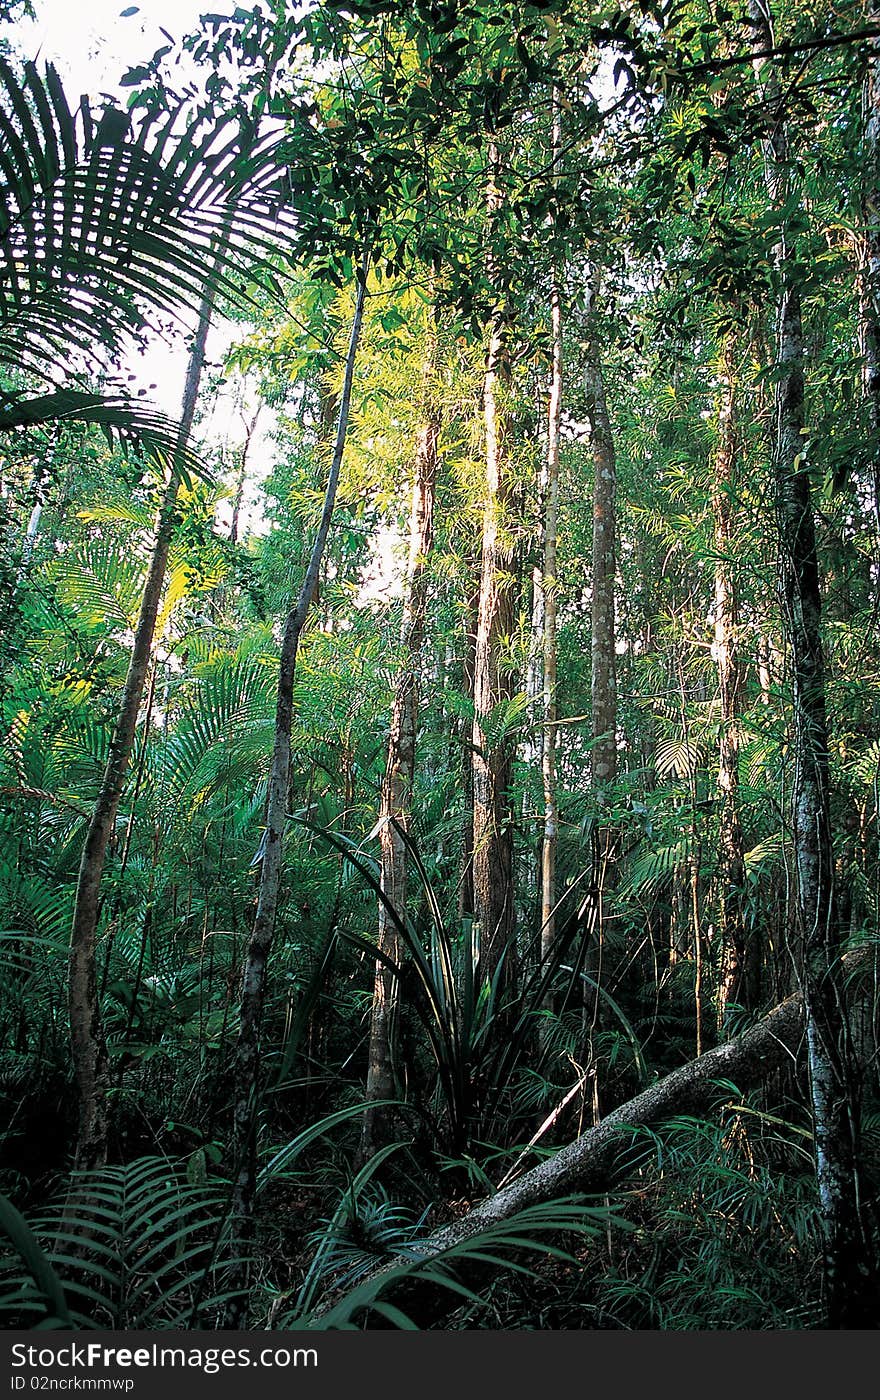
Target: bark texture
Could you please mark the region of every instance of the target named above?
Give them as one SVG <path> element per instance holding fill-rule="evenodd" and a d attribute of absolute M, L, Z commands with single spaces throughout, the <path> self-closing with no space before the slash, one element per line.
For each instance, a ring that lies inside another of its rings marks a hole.
<path fill-rule="evenodd" d="M 458 897 L 458 915 L 460 919 L 473 919 L 475 911 L 473 867 L 473 840 L 474 818 L 473 789 L 473 724 L 463 717 L 457 728 L 457 739 L 460 746 L 460 759 L 462 798 L 461 848 L 459 866 Z M 477 628 L 479 607 L 479 581 L 468 599 L 462 625 L 463 656 L 461 682 L 463 695 L 473 703 Z M 471 573 L 476 579 L 477 569 L 475 562 Z"/>
<path fill-rule="evenodd" d="M 405 917 L 407 894 L 407 854 L 402 832 L 409 831 L 415 768 L 421 656 L 425 630 L 429 582 L 428 567 L 434 532 L 434 504 L 440 419 L 436 388 L 437 337 L 432 326 L 425 361 L 422 422 L 417 436 L 411 510 L 407 589 L 402 628 L 403 661 L 395 689 L 380 810 L 380 878 L 382 890 L 401 917 Z M 370 1103 L 395 1097 L 394 1053 L 397 980 L 386 964 L 377 960 L 372 1002 L 366 1096 Z M 364 1113 L 360 1158 L 367 1161 L 388 1137 L 387 1111 L 373 1106 Z M 397 964 L 401 955 L 399 934 L 384 903 L 379 903 L 378 947 Z"/>
<path fill-rule="evenodd" d="M 551 295 L 551 333 L 552 349 L 551 378 L 548 405 L 548 443 L 544 505 L 544 553 L 542 583 L 543 657 L 543 718 L 542 775 L 544 814 L 541 865 L 541 945 L 542 959 L 548 956 L 555 940 L 556 872 L 558 816 L 556 766 L 557 738 L 557 555 L 561 421 L 563 380 L 563 345 L 561 300 L 558 274 L 554 273 Z M 552 149 L 554 167 L 558 158 L 561 136 L 558 97 L 554 94 Z"/>
<path fill-rule="evenodd" d="M 859 330 L 864 392 L 867 403 L 871 436 L 871 465 L 876 527 L 880 533 L 880 57 L 875 50 L 869 59 L 862 94 L 863 130 L 862 243 L 858 282 L 859 304 Z M 880 3 L 876 0 L 867 0 L 866 17 L 869 22 L 880 20 Z"/>
<path fill-rule="evenodd" d="M 510 736 L 497 732 L 498 706 L 511 697 L 511 678 L 503 656 L 514 626 L 513 550 L 507 517 L 510 492 L 506 399 L 510 383 L 510 311 L 505 280 L 490 257 L 489 280 L 497 289 L 498 301 L 491 318 L 484 383 L 485 476 L 480 583 L 475 654 L 473 752 L 473 884 L 475 915 L 479 922 L 481 966 L 485 975 L 492 978 L 504 957 L 504 981 L 512 977 L 514 914 L 512 881 L 513 846 L 509 791 L 513 756 Z M 490 230 L 504 199 L 499 188 L 500 156 L 497 146 L 489 144 L 491 177 L 487 197 Z"/>
<path fill-rule="evenodd" d="M 615 596 L 616 551 L 616 461 L 613 437 L 598 346 L 591 339 L 587 353 L 586 380 L 587 402 L 594 470 L 592 553 L 592 610 L 591 675 L 592 737 L 591 766 L 593 786 L 600 792 L 615 781 L 617 768 L 616 723 L 617 719 Z"/>
<path fill-rule="evenodd" d="M 744 873 L 744 842 L 739 813 L 738 730 L 741 671 L 738 644 L 739 610 L 734 563 L 733 511 L 736 497 L 738 448 L 735 402 L 735 368 L 733 336 L 728 336 L 723 351 L 712 499 L 715 552 L 713 653 L 718 673 L 720 716 L 718 786 L 720 798 L 718 874 L 718 933 L 719 955 L 718 1026 L 723 1030 L 730 1002 L 751 1006 L 742 900 Z"/>
<path fill-rule="evenodd" d="M 260 404 L 250 419 L 245 424 L 245 438 L 242 446 L 234 496 L 229 535 L 230 542 L 234 544 L 238 541 L 240 515 L 244 496 L 248 455 L 257 424 L 261 409 Z"/>
<path fill-rule="evenodd" d="M 584 968 L 595 984 L 583 984 L 585 1029 L 592 1032 L 598 1021 L 600 1006 L 598 988 L 601 981 L 606 897 L 614 882 L 613 859 L 614 829 L 602 812 L 617 774 L 616 602 L 615 597 L 616 555 L 616 455 L 599 348 L 594 335 L 589 336 L 585 360 L 585 389 L 594 471 L 592 537 L 591 670 L 591 780 L 597 812 L 591 835 L 593 876 L 586 902 L 588 914 L 584 928 L 595 932 L 595 942 L 586 948 Z M 592 269 L 590 317 L 595 317 L 599 285 L 598 269 Z"/>
<path fill-rule="evenodd" d="M 186 447 L 193 424 L 213 302 L 213 288 L 203 296 L 186 375 L 178 440 L 178 458 L 172 465 L 157 520 L 155 536 L 123 692 L 99 792 L 86 835 L 79 868 L 68 967 L 68 997 L 71 1051 L 78 1096 L 79 1122 L 75 1160 L 75 1169 L 82 1170 L 103 1166 L 107 1153 L 108 1056 L 98 993 L 96 951 L 101 883 L 107 850 L 127 776 L 152 649 L 174 527 L 180 476 L 180 458 Z"/>

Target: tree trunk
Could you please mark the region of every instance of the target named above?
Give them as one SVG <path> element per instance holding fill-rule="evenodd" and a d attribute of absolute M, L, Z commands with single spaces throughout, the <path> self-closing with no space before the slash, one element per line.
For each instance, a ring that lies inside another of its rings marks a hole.
<path fill-rule="evenodd" d="M 829 798 L 828 738 L 821 624 L 821 590 L 804 427 L 804 348 L 798 276 L 787 231 L 783 229 L 775 255 L 782 289 L 777 311 L 773 466 L 779 550 L 782 617 L 791 656 L 794 760 L 793 823 L 796 874 L 794 919 L 799 942 L 798 968 L 804 999 L 817 1180 L 823 1234 L 825 1297 L 829 1329 L 865 1326 L 865 1305 L 874 1269 L 859 1206 L 857 1131 L 858 1104 L 839 964 L 840 939 L 833 883 L 833 850 Z M 766 180 L 771 201 L 778 210 L 791 203 L 789 142 L 782 93 L 774 72 L 764 77 L 764 60 L 755 59 L 756 74 L 774 121 L 764 145 Z M 756 49 L 772 48 L 772 24 L 761 0 L 750 0 Z"/>
<path fill-rule="evenodd" d="M 239 466 L 236 482 L 229 536 L 230 542 L 234 544 L 238 541 L 240 514 L 243 502 L 248 454 L 263 403 L 260 403 L 249 421 L 245 423 L 245 436 L 241 451 Z"/>
<path fill-rule="evenodd" d="M 395 909 L 405 918 L 407 893 L 406 847 L 401 833 L 409 830 L 415 767 L 421 655 L 425 629 L 428 594 L 428 564 L 433 541 L 434 502 L 440 420 L 436 389 L 437 336 L 433 324 L 429 330 L 424 373 L 423 420 L 417 435 L 410 528 L 407 595 L 402 626 L 403 659 L 395 690 L 380 811 L 381 888 Z M 394 1057 L 397 979 L 387 966 L 377 960 L 372 1003 L 366 1097 L 370 1103 L 395 1097 Z M 364 1116 L 360 1153 L 362 1161 L 368 1160 L 388 1137 L 388 1110 L 370 1106 Z M 401 954 L 399 934 L 380 900 L 378 949 L 397 964 Z"/>
<path fill-rule="evenodd" d="M 42 488 L 45 474 L 41 464 L 35 468 L 29 494 L 33 494 L 34 502 L 29 518 L 22 544 L 15 585 L 16 589 L 20 587 L 29 570 L 33 555 L 43 510 Z"/>
<path fill-rule="evenodd" d="M 460 920 L 474 919 L 473 840 L 474 809 L 473 796 L 473 725 L 465 718 L 457 727 L 460 745 L 461 781 L 463 800 L 463 810 L 458 890 L 458 915 Z M 479 607 L 479 582 L 467 600 L 463 622 L 464 635 L 463 640 L 462 691 L 466 699 L 473 702 L 477 627 Z M 475 565 L 472 576 L 476 576 L 477 570 Z"/>
<path fill-rule="evenodd" d="M 591 332 L 586 349 L 585 386 L 594 470 L 592 555 L 591 644 L 591 781 L 597 812 L 592 831 L 592 861 L 595 874 L 588 898 L 593 907 L 587 927 L 594 929 L 595 943 L 586 951 L 584 967 L 597 986 L 584 983 L 585 1024 L 593 1031 L 599 1014 L 598 984 L 601 978 L 606 896 L 613 884 L 613 858 L 614 832 L 611 823 L 601 815 L 617 773 L 616 609 L 615 604 L 616 546 L 616 457 L 599 350 Z M 599 278 L 598 269 L 591 270 L 590 316 L 595 317 Z"/>
<path fill-rule="evenodd" d="M 544 556 L 541 586 L 543 633 L 543 722 L 542 773 L 544 816 L 541 862 L 541 946 L 542 960 L 548 956 L 555 940 L 556 874 L 558 819 L 556 764 L 558 707 L 557 700 L 557 553 L 563 361 L 562 312 L 558 270 L 554 269 L 551 291 L 551 337 L 552 349 L 551 378 L 548 405 L 548 442 L 544 506 Z M 561 131 L 558 97 L 554 92 L 552 155 L 554 168 L 558 159 Z"/>
<path fill-rule="evenodd" d="M 77 882 L 68 969 L 68 994 L 71 1052 L 79 1100 L 79 1121 L 75 1160 L 77 1170 L 99 1167 L 107 1160 L 107 1126 L 108 1057 L 97 987 L 96 944 L 101 882 L 107 849 L 127 775 L 149 665 L 174 525 L 182 457 L 192 429 L 215 290 L 209 287 L 202 300 L 185 381 L 176 460 L 172 465 L 158 516 L 153 549 L 148 570 L 125 683 L 101 785 L 84 843 Z"/>
<path fill-rule="evenodd" d="M 514 907 L 512 886 L 513 846 L 509 792 L 512 764 L 511 738 L 497 732 L 498 706 L 511 697 L 511 680 L 502 655 L 513 631 L 513 551 L 506 517 L 510 490 L 507 433 L 508 406 L 505 400 L 510 387 L 510 312 L 504 280 L 489 258 L 489 281 L 499 290 L 499 304 L 494 308 L 490 325 L 484 388 L 484 410 L 486 469 L 481 566 L 475 657 L 473 751 L 473 877 L 475 912 L 479 925 L 482 974 L 492 979 L 504 957 L 503 981 L 508 983 L 513 974 Z M 500 167 L 499 149 L 490 142 L 489 157 L 492 174 L 487 199 L 490 229 L 503 202 L 497 183 Z"/>
<path fill-rule="evenodd" d="M 880 57 L 875 50 L 869 58 L 862 96 L 863 122 L 862 246 L 858 282 L 859 306 L 859 332 L 864 392 L 868 407 L 870 428 L 872 487 L 876 529 L 880 535 Z M 876 0 L 867 0 L 866 19 L 875 23 L 880 17 L 880 3 Z"/>
<path fill-rule="evenodd" d="M 282 640 L 276 706 L 274 740 L 269 779 L 265 830 L 262 844 L 257 908 L 242 975 L 239 1032 L 233 1064 L 233 1127 L 231 1155 L 233 1174 L 232 1214 L 234 1239 L 239 1246 L 247 1246 L 256 1180 L 256 1122 L 259 1092 L 260 1030 L 265 995 L 266 971 L 274 932 L 281 878 L 283 837 L 286 824 L 294 680 L 299 643 L 318 575 L 332 520 L 347 431 L 355 360 L 362 325 L 368 267 L 366 255 L 358 274 L 354 312 L 345 366 L 335 444 L 326 488 L 321 519 L 295 606 L 288 615 Z"/>
<path fill-rule="evenodd" d="M 591 662 L 592 738 L 591 764 L 592 782 L 600 801 L 616 778 L 617 766 L 616 728 L 617 722 L 615 598 L 616 552 L 616 458 L 599 352 L 592 339 L 587 352 L 586 377 L 587 402 L 594 470 L 592 568 L 592 629 Z"/>
<path fill-rule="evenodd" d="M 719 679 L 720 721 L 718 789 L 720 794 L 718 880 L 718 938 L 720 967 L 717 1004 L 718 1028 L 723 1031 L 730 1002 L 751 1006 L 742 898 L 744 875 L 744 845 L 738 802 L 738 723 L 740 711 L 740 664 L 738 652 L 739 609 L 733 558 L 734 545 L 732 519 L 736 488 L 738 448 L 735 402 L 734 337 L 729 335 L 724 344 L 712 501 L 715 543 L 714 614 L 714 655 Z"/>

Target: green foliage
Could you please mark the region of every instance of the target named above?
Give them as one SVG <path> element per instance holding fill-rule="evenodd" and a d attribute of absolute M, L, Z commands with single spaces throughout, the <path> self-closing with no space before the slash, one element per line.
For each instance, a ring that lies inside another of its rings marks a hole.
<path fill-rule="evenodd" d="M 799 1058 L 750 1101 L 634 1136 L 610 1205 L 573 1201 L 544 1204 L 435 1258 L 423 1255 L 429 1233 L 715 1041 L 732 911 L 749 968 L 722 1032 L 748 1024 L 794 988 L 798 955 L 792 803 L 799 766 L 773 503 L 774 327 L 783 236 L 801 295 L 807 341 L 804 452 L 818 533 L 839 944 L 861 945 L 877 926 L 880 785 L 876 407 L 864 357 L 871 343 L 870 219 L 877 173 L 858 99 L 870 50 L 845 32 L 863 18 L 838 6 L 839 36 L 799 4 L 774 7 L 791 161 L 785 201 L 767 196 L 764 145 L 783 116 L 758 90 L 740 13 L 693 1 L 592 12 L 490 1 L 467 7 L 365 2 L 344 7 L 245 6 L 206 18 L 183 47 L 197 65 L 178 96 L 180 52 L 164 48 L 125 74 L 130 105 L 70 103 L 56 74 L 0 51 L 0 1051 L 4 1201 L 3 1308 L 11 1326 L 216 1327 L 235 1288 L 228 1258 L 232 1071 L 240 987 L 262 862 L 282 623 L 300 585 L 323 499 L 351 307 L 352 268 L 368 243 L 372 270 L 336 513 L 294 675 L 284 870 L 261 1029 L 257 1215 L 247 1316 L 265 1327 L 451 1327 L 798 1328 L 818 1325 L 818 1239 L 808 1090 Z M 262 434 L 248 458 L 238 429 L 186 459 L 144 700 L 102 875 L 95 974 L 108 1046 L 111 1167 L 66 1185 L 75 1138 L 65 970 L 78 867 L 120 703 L 175 426 L 124 389 L 121 358 L 171 321 L 188 326 L 212 284 L 232 342 L 199 405 L 203 424 L 224 395 Z M 545 705 L 540 604 L 551 305 L 557 297 L 564 332 L 557 601 L 556 941 L 541 952 Z M 514 755 L 500 822 L 511 837 L 516 933 L 493 980 L 481 966 L 471 878 L 476 645 L 502 696 L 480 720 L 483 756 Z M 603 376 L 616 455 L 616 780 L 593 785 L 594 380 Z M 358 1146 L 377 958 L 397 980 L 391 1141 L 363 1163 Z M 411 658 L 406 576 L 413 472 L 428 407 L 439 429 L 432 546 L 425 565 L 424 640 Z M 415 774 L 393 829 L 407 851 L 408 894 L 392 898 L 375 856 L 387 832 L 387 748 L 394 707 L 416 682 Z M 503 504 L 486 520 L 486 327 L 501 325 L 510 367 L 498 394 Z M 877 1176 L 876 997 L 853 1013 L 864 1103 L 861 1164 L 869 1195 Z M 487 524 L 511 547 L 512 618 L 488 641 L 477 594 Z M 736 679 L 732 716 L 721 704 L 719 610 L 726 587 Z M 380 906 L 399 944 L 393 959 L 375 946 Z M 257 501 L 251 527 L 225 523 L 248 491 Z M 726 387 L 730 386 L 736 435 L 725 439 Z"/>
<path fill-rule="evenodd" d="M 631 1255 L 603 1275 L 597 1289 L 597 1309 L 617 1326 L 671 1330 L 716 1330 L 795 1329 L 819 1325 L 820 1307 L 816 1281 L 805 1277 L 806 1265 L 815 1248 L 819 1223 L 810 1178 L 812 1158 L 802 1145 L 805 1131 L 777 1116 L 753 1112 L 747 1105 L 729 1105 L 720 1122 L 679 1118 L 658 1133 L 639 1130 L 628 1149 L 631 1170 L 638 1165 L 640 1181 L 634 1207 L 638 1222 Z"/>
<path fill-rule="evenodd" d="M 525 1208 L 505 1221 L 480 1229 L 461 1241 L 420 1259 L 417 1243 L 409 1239 L 405 1253 L 416 1256 L 409 1262 L 393 1264 L 375 1272 L 365 1281 L 349 1288 L 338 1301 L 314 1314 L 290 1314 L 283 1318 L 283 1325 L 349 1330 L 365 1324 L 371 1314 L 402 1330 L 416 1329 L 419 1324 L 405 1311 L 407 1291 L 427 1288 L 452 1302 L 464 1298 L 469 1317 L 481 1317 L 486 1300 L 460 1280 L 459 1269 L 476 1265 L 495 1270 L 512 1271 L 527 1281 L 538 1277 L 537 1270 L 522 1260 L 523 1254 L 538 1254 L 544 1259 L 571 1259 L 569 1253 L 556 1241 L 566 1233 L 593 1239 L 604 1229 L 623 1223 L 605 1207 L 587 1204 L 569 1198 Z M 401 1299 L 400 1305 L 384 1296 L 389 1293 Z"/>
<path fill-rule="evenodd" d="M 10 1326 L 32 1326 L 61 1321 L 82 1328 L 170 1328 L 198 1325 L 215 1317 L 226 1299 L 223 1280 L 214 1263 L 216 1236 L 225 1214 L 225 1192 L 218 1184 L 201 1183 L 163 1159 L 143 1157 L 124 1166 L 72 1177 L 64 1198 L 29 1227 L 7 1202 L 3 1202 L 2 1225 L 29 1272 L 17 1273 L 14 1259 L 3 1260 L 0 1306 Z"/>
<path fill-rule="evenodd" d="M 109 437 L 134 438 L 169 457 L 181 449 L 174 425 L 119 391 L 108 397 L 63 383 L 74 364 L 91 367 L 97 354 L 106 365 L 117 359 L 127 337 L 143 332 L 146 314 L 184 316 L 196 290 L 212 278 L 216 293 L 240 302 L 244 266 L 253 281 L 256 259 L 274 249 L 280 231 L 277 220 L 266 221 L 265 198 L 278 172 L 266 143 L 248 143 L 235 122 L 190 123 L 183 134 L 180 108 L 136 122 L 109 102 L 96 115 L 85 97 L 73 111 L 54 68 L 49 64 L 43 76 L 32 62 L 19 71 L 0 56 L 0 117 L 5 155 L 0 163 L 0 367 L 54 386 L 51 393 L 39 395 L 3 392 L 0 431 L 81 419 L 99 425 Z"/>

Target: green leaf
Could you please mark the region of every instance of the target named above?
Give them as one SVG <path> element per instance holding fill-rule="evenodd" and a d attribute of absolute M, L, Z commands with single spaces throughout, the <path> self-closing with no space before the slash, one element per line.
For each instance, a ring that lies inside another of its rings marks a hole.
<path fill-rule="evenodd" d="M 148 67 L 141 65 L 127 70 L 120 80 L 120 87 L 133 86 L 149 80 L 151 76 L 151 71 Z"/>
<path fill-rule="evenodd" d="M 36 1238 L 22 1215 L 5 1196 L 0 1195 L 0 1226 L 5 1232 L 28 1269 L 37 1286 L 51 1305 L 57 1319 L 69 1326 L 73 1326 L 62 1285 Z"/>

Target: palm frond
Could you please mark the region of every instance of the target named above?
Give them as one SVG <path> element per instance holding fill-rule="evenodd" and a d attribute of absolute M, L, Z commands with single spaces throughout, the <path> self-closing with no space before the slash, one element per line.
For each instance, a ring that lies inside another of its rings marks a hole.
<path fill-rule="evenodd" d="M 187 445 L 181 445 L 179 427 L 174 421 L 154 408 L 127 395 L 103 395 L 70 388 L 59 388 L 50 393 L 18 399 L 0 406 L 0 432 L 31 429 L 59 423 L 83 422 L 101 428 L 110 446 L 117 444 L 125 450 L 137 446 L 155 456 L 171 459 L 177 455 L 181 466 L 195 474 L 204 474 L 198 455 Z"/>
<path fill-rule="evenodd" d="M 192 122 L 183 107 L 135 119 L 112 105 L 95 115 L 85 97 L 74 112 L 52 65 L 41 74 L 32 62 L 19 71 L 0 56 L 0 365 L 51 386 L 54 392 L 34 397 L 6 395 L 0 428 L 27 427 L 48 421 L 53 414 L 98 423 L 107 433 L 138 438 L 163 451 L 177 451 L 175 428 L 158 414 L 124 398 L 76 392 L 60 382 L 78 365 L 92 374 L 96 363 L 110 365 L 153 311 L 184 320 L 210 281 L 218 295 L 241 305 L 256 281 L 272 296 L 279 288 L 273 261 L 292 228 L 279 202 L 279 167 L 272 138 L 253 142 L 235 118 Z"/>
<path fill-rule="evenodd" d="M 0 1260 L 0 1312 L 19 1326 L 34 1326 L 61 1312 L 77 1327 L 177 1327 L 189 1325 L 194 1310 L 203 1317 L 223 1302 L 223 1278 L 214 1268 L 215 1241 L 225 1215 L 226 1193 L 221 1187 L 188 1179 L 187 1173 L 160 1158 L 141 1158 L 121 1167 L 110 1167 L 73 1177 L 67 1197 L 39 1218 L 26 1223 L 14 1208 L 0 1214 L 0 1225 L 11 1235 L 18 1257 Z"/>

